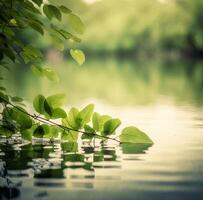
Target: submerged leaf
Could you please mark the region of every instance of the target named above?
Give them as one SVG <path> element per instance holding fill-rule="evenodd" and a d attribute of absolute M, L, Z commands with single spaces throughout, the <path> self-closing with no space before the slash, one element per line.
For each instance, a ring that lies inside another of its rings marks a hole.
<path fill-rule="evenodd" d="M 119 137 L 121 142 L 124 143 L 136 143 L 149 144 L 153 144 L 152 140 L 143 132 L 135 127 L 131 126 L 129 127 L 127 127 L 122 130 L 122 134 Z"/>

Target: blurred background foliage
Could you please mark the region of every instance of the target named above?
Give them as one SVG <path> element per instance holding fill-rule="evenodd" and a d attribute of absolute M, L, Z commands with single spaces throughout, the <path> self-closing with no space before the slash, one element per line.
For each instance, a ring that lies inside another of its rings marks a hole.
<path fill-rule="evenodd" d="M 86 31 L 83 37 L 82 48 L 91 54 L 116 52 L 125 55 L 140 53 L 150 54 L 159 53 L 165 51 L 173 51 L 193 55 L 202 55 L 203 49 L 203 11 L 202 13 L 203 4 L 203 0 L 121 0 L 58 0 L 56 4 L 63 4 L 73 9 L 76 13 L 80 15 L 86 26 Z M 38 43 L 43 48 L 47 48 L 49 41 L 38 38 Z M 63 28 L 68 28 L 68 16 L 63 19 L 62 24 Z"/>
<path fill-rule="evenodd" d="M 19 64 L 10 71 L 6 76 L 7 78 L 6 83 L 11 93 L 24 96 L 27 100 L 32 101 L 33 97 L 38 94 L 50 95 L 55 93 L 62 92 L 67 94 L 68 103 L 72 104 L 93 99 L 92 103 L 97 101 L 95 99 L 104 100 L 113 105 L 131 105 L 156 103 L 162 96 L 171 97 L 181 102 L 187 101 L 195 105 L 202 105 L 203 93 L 203 63 L 200 58 L 203 54 L 203 0 L 56 0 L 51 0 L 58 5 L 63 4 L 73 10 L 73 12 L 80 16 L 85 25 L 85 32 L 82 36 L 82 43 L 75 43 L 67 42 L 64 53 L 54 49 L 50 36 L 43 37 L 33 31 L 26 30 L 19 35 L 28 43 L 31 43 L 40 48 L 44 55 L 45 61 L 42 65 L 54 67 L 60 76 L 60 82 L 53 84 L 47 80 L 38 78 L 32 75 L 30 69 L 26 66 Z M 84 66 L 80 67 L 69 58 L 68 48 L 79 48 L 85 51 L 87 59 Z M 61 22 L 57 25 L 73 33 L 70 26 L 68 16 L 64 16 Z M 196 58 L 197 55 L 201 60 L 191 59 L 187 57 Z"/>

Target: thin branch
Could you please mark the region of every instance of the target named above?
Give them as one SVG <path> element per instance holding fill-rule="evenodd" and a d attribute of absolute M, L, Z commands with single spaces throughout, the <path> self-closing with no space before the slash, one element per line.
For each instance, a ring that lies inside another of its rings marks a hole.
<path fill-rule="evenodd" d="M 107 137 L 109 136 L 100 135 L 95 132 L 88 132 L 80 130 L 79 130 L 72 128 L 64 126 L 53 121 L 48 120 L 40 116 L 35 114 L 31 114 L 27 112 L 16 106 L 10 102 L 5 99 L 4 99 L 1 97 L 5 102 L 18 110 L 23 113 L 29 116 L 35 120 L 37 120 L 37 121 L 51 125 L 53 125 L 57 126 L 65 131 L 73 131 L 81 133 L 88 135 L 95 136 L 102 138 L 111 140 L 115 141 L 119 143 L 121 143 L 120 141 L 115 138 Z"/>

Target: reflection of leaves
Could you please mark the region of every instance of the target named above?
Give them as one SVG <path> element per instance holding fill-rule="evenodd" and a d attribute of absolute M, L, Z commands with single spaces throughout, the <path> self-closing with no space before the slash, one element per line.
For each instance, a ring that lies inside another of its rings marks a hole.
<path fill-rule="evenodd" d="M 95 152 L 94 157 L 94 162 L 100 162 L 104 160 L 104 155 L 102 151 L 98 151 L 100 152 Z"/>
<path fill-rule="evenodd" d="M 62 143 L 61 146 L 62 150 L 64 151 L 62 152 L 78 152 L 78 143 L 74 142 L 65 142 L 67 143 Z"/>
<path fill-rule="evenodd" d="M 64 156 L 64 161 L 75 162 L 84 162 L 84 158 L 85 158 L 83 154 L 69 154 Z"/>
<path fill-rule="evenodd" d="M 145 153 L 145 152 L 148 148 L 152 146 L 152 144 L 136 144 L 124 143 L 120 145 L 122 146 L 121 147 L 124 154 L 138 154 Z"/>

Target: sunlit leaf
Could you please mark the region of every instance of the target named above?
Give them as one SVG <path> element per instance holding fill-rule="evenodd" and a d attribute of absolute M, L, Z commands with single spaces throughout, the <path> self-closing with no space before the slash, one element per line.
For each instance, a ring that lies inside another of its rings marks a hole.
<path fill-rule="evenodd" d="M 78 120 L 81 119 L 81 125 L 82 127 L 89 122 L 90 122 L 90 120 L 94 110 L 94 104 L 90 104 L 88 105 L 80 111 L 77 117 Z"/>
<path fill-rule="evenodd" d="M 34 74 L 38 76 L 44 76 L 43 72 L 43 68 L 39 67 L 41 66 L 32 65 L 31 68 L 31 69 L 33 73 Z"/>
<path fill-rule="evenodd" d="M 66 118 L 67 116 L 66 112 L 62 109 L 60 108 L 57 108 L 53 109 L 51 118 L 54 119 L 62 118 Z"/>
<path fill-rule="evenodd" d="M 50 104 L 48 105 L 50 105 L 54 108 L 59 107 L 63 105 L 65 101 L 66 95 L 62 93 L 60 93 L 53 95 L 49 96 L 46 98 L 48 103 Z"/>
<path fill-rule="evenodd" d="M 140 143 L 149 144 L 153 144 L 152 140 L 146 135 L 147 134 L 143 132 L 135 127 L 131 126 L 130 127 L 126 127 L 126 128 L 122 130 L 122 134 L 119 137 L 121 142 L 124 143 Z"/>
<path fill-rule="evenodd" d="M 57 82 L 59 81 L 59 77 L 57 73 L 51 69 L 49 68 L 45 68 L 44 70 L 43 68 L 43 73 L 48 79 L 52 81 Z"/>
<path fill-rule="evenodd" d="M 71 13 L 71 14 L 68 15 L 68 22 L 69 22 L 71 26 L 74 30 L 75 31 L 80 34 L 84 33 L 85 27 L 83 23 L 80 18 L 76 15 Z"/>
<path fill-rule="evenodd" d="M 111 119 L 107 121 L 104 123 L 104 126 L 102 134 L 107 135 L 109 135 L 115 133 L 115 130 L 120 126 L 121 122 L 119 119 Z"/>
<path fill-rule="evenodd" d="M 70 131 L 72 130 L 68 131 L 64 131 L 62 134 L 62 137 L 60 138 L 64 141 L 75 142 L 79 139 L 78 138 L 79 133 L 75 131 Z"/>
<path fill-rule="evenodd" d="M 75 61 L 80 65 L 82 65 L 85 61 L 85 55 L 81 50 L 77 49 L 71 49 L 70 52 L 70 54 Z"/>
<path fill-rule="evenodd" d="M 107 115 L 100 115 L 99 113 L 95 112 L 94 113 L 92 117 L 93 130 L 94 129 L 96 131 L 102 131 L 102 129 L 104 125 L 105 122 L 111 119 L 111 117 Z"/>
<path fill-rule="evenodd" d="M 68 114 L 67 118 L 63 119 L 63 125 L 76 129 L 79 129 L 80 127 L 80 123 L 77 121 L 77 117 L 79 112 L 77 108 L 73 107 L 72 107 L 68 113 Z"/>

